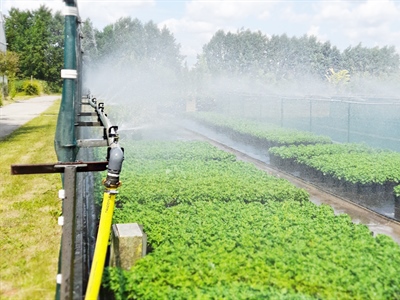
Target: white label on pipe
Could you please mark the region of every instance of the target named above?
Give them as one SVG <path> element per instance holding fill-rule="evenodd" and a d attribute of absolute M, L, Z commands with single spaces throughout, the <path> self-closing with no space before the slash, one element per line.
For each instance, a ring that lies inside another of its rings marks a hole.
<path fill-rule="evenodd" d="M 66 79 L 76 79 L 77 77 L 77 70 L 69 69 L 62 69 L 61 72 L 61 78 Z"/>
<path fill-rule="evenodd" d="M 65 6 L 63 10 L 64 17 L 65 16 L 78 16 L 78 11 L 77 7 L 67 6 Z"/>

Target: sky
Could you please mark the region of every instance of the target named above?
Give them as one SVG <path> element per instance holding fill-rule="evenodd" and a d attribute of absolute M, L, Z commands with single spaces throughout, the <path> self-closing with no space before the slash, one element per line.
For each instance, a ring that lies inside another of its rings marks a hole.
<path fill-rule="evenodd" d="M 107 25 L 115 22 L 122 17 L 128 17 L 137 18 L 143 22 L 154 21 L 161 29 L 164 25 L 173 33 L 177 41 L 181 46 L 181 51 L 186 58 L 189 65 L 195 63 L 197 54 L 201 53 L 203 45 L 209 41 L 217 30 L 229 31 L 234 32 L 242 28 L 261 32 L 268 36 L 286 34 L 290 37 L 294 36 L 313 35 L 321 42 L 329 41 L 335 46 L 342 50 L 350 46 L 357 46 L 360 42 L 363 46 L 372 47 L 395 46 L 398 53 L 400 53 L 400 1 L 389 0 L 347 1 L 342 0 L 330 1 L 325 0 L 305 1 L 300 0 L 294 1 L 277 0 L 239 1 L 193 0 L 189 1 L 171 0 L 77 0 L 81 20 L 90 18 L 95 28 L 101 30 Z M 0 0 L 2 12 L 6 15 L 11 7 L 22 9 L 35 9 L 44 4 L 55 11 L 62 10 L 65 5 L 62 0 Z"/>

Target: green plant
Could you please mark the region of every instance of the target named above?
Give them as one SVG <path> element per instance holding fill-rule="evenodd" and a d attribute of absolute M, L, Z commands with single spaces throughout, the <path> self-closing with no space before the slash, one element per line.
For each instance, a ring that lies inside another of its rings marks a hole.
<path fill-rule="evenodd" d="M 40 83 L 42 93 L 47 94 L 51 94 L 52 91 L 51 90 L 50 85 L 45 81 L 41 80 L 39 81 L 38 79 L 39 85 Z"/>
<path fill-rule="evenodd" d="M 42 91 L 43 90 L 40 82 L 36 80 L 25 80 L 23 83 L 23 91 L 24 91 L 26 95 L 40 95 Z"/>
<path fill-rule="evenodd" d="M 11 99 L 15 99 L 13 98 L 15 97 L 17 92 L 15 84 L 15 80 L 11 80 L 10 78 L 8 86 L 9 92 L 9 97 L 10 95 Z"/>
<path fill-rule="evenodd" d="M 400 182 L 400 154 L 394 151 L 375 149 L 364 145 L 356 144 L 336 144 L 318 145 L 304 145 L 284 147 L 274 147 L 269 149 L 270 154 L 277 156 L 283 159 L 293 159 L 300 164 L 306 165 L 341 180 L 353 183 L 369 184 L 373 183 L 380 184 L 384 184 L 390 182 Z"/>
<path fill-rule="evenodd" d="M 348 70 L 341 70 L 337 72 L 335 72 L 333 68 L 330 68 L 328 74 L 325 75 L 328 81 L 329 82 L 335 86 L 339 86 L 347 84 L 350 80 L 350 75 Z"/>
<path fill-rule="evenodd" d="M 398 185 L 394 187 L 394 194 L 396 197 L 400 197 L 400 185 Z"/>
<path fill-rule="evenodd" d="M 124 185 L 120 190 L 114 221 L 118 223 L 138 222 L 142 224 L 147 235 L 150 252 L 128 271 L 112 268 L 108 268 L 103 285 L 113 292 L 115 299 L 370 299 L 394 299 L 400 292 L 400 280 L 397 275 L 400 270 L 400 247 L 390 237 L 378 235 L 375 239 L 366 225 L 355 225 L 347 215 L 336 215 L 331 207 L 325 205 L 317 206 L 310 202 L 306 193 L 287 182 L 268 175 L 249 164 L 236 161 L 232 156 L 201 142 L 136 142 L 126 145 L 126 159 L 121 177 Z"/>
<path fill-rule="evenodd" d="M 279 145 L 306 144 L 327 143 L 331 143 L 331 138 L 324 136 L 322 136 L 307 132 L 293 129 L 283 128 L 273 124 L 263 123 L 253 121 L 220 114 L 211 112 L 201 112 L 197 113 L 190 113 L 186 115 L 188 117 L 225 133 L 235 136 L 235 135 L 239 135 L 239 139 L 257 142 L 264 142 L 267 147 L 274 145 Z"/>
<path fill-rule="evenodd" d="M 58 82 L 48 82 L 47 85 L 48 83 L 49 91 L 52 93 L 61 93 L 62 91 L 62 84 L 61 84 Z"/>
<path fill-rule="evenodd" d="M 16 93 L 20 93 L 24 91 L 24 86 L 23 88 L 24 80 L 15 80 L 14 84 L 16 92 Z"/>

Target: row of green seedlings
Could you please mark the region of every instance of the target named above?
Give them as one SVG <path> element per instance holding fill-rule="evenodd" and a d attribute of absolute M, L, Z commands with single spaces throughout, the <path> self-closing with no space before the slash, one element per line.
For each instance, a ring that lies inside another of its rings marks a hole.
<path fill-rule="evenodd" d="M 257 169 L 252 164 L 237 161 L 235 157 L 202 142 L 142 142 L 125 145 L 127 156 L 121 180 L 125 183 L 120 191 L 118 204 L 114 216 L 114 223 L 125 223 L 136 222 L 142 224 L 148 238 L 148 254 L 128 270 L 108 268 L 103 283 L 116 299 L 400 299 L 400 246 L 386 235 L 373 236 L 367 226 L 353 223 L 347 214 L 336 215 L 330 206 L 324 205 L 318 206 L 309 201 L 309 195 L 303 190 L 295 187 L 288 181 L 271 176 Z"/>
<path fill-rule="evenodd" d="M 245 142 L 255 144 L 268 150 L 271 163 L 290 172 L 300 172 L 301 177 L 323 185 L 327 188 L 337 193 L 353 199 L 378 197 L 383 198 L 400 197 L 400 187 L 396 187 L 397 193 L 394 189 L 400 182 L 400 154 L 396 152 L 371 148 L 364 145 L 354 144 L 333 144 L 329 137 L 315 135 L 311 133 L 277 127 L 273 125 L 221 115 L 216 113 L 202 113 L 190 114 L 190 117 L 204 124 L 233 137 L 235 136 Z"/>
<path fill-rule="evenodd" d="M 243 119 L 212 112 L 197 112 L 187 114 L 186 116 L 203 124 L 217 131 L 225 134 L 236 140 L 262 147 L 266 149 L 276 146 L 308 144 L 325 143 L 333 143 L 329 137 L 314 134 L 309 132 L 301 131 L 295 129 L 283 128 L 276 125 Z"/>
<path fill-rule="evenodd" d="M 394 192 L 393 188 L 400 182 L 400 153 L 396 152 L 371 148 L 364 145 L 352 144 L 327 144 L 323 145 L 305 145 L 282 147 L 274 147 L 269 149 L 270 162 L 278 167 L 291 171 L 299 171 L 301 177 L 323 184 L 327 187 L 354 197 L 358 195 L 364 197 L 369 194 L 372 197 L 379 195 L 386 197 L 393 196 Z"/>

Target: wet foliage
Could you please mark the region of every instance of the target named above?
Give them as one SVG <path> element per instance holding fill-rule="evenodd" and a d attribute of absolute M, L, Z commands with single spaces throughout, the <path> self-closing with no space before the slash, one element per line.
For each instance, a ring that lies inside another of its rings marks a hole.
<path fill-rule="evenodd" d="M 210 112 L 200 112 L 198 113 L 191 113 L 187 115 L 190 118 L 200 122 L 202 124 L 210 126 L 218 131 L 226 133 L 240 140 L 244 141 L 246 140 L 250 142 L 265 146 L 267 148 L 275 146 L 307 144 L 326 143 L 331 143 L 331 139 L 329 137 L 318 135 L 308 132 L 287 128 L 283 128 L 277 125 L 254 121 L 242 118 Z"/>
<path fill-rule="evenodd" d="M 381 235 L 374 237 L 366 226 L 353 224 L 349 216 L 344 214 L 336 216 L 330 207 L 325 205 L 317 206 L 308 201 L 308 194 L 285 181 L 268 176 L 251 165 L 235 161 L 233 157 L 199 142 L 164 142 L 160 143 L 138 142 L 129 150 L 120 198 L 114 219 L 115 223 L 139 222 L 147 233 L 150 252 L 128 271 L 109 267 L 104 280 L 104 286 L 111 290 L 116 299 L 354 299 L 396 299 L 399 295 L 400 248 L 391 238 Z"/>
<path fill-rule="evenodd" d="M 318 145 L 282 147 L 268 149 L 271 154 L 284 159 L 294 159 L 295 162 L 311 167 L 325 174 L 331 175 L 338 179 L 353 183 L 369 184 L 372 183 L 382 184 L 389 183 L 400 183 L 400 153 L 387 150 L 380 150 L 357 144 L 337 144 L 333 145 Z"/>

